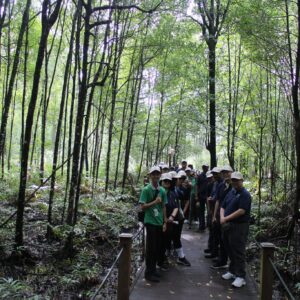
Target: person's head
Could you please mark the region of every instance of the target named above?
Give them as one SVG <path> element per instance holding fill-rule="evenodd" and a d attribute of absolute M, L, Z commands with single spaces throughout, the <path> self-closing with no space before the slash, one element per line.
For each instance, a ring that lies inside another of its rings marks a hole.
<path fill-rule="evenodd" d="M 157 166 L 152 166 L 154 167 L 150 168 L 149 173 L 149 177 L 151 181 L 153 184 L 157 184 L 159 181 L 161 173 L 160 168 Z"/>
<path fill-rule="evenodd" d="M 165 173 L 161 175 L 160 180 L 161 185 L 167 190 L 170 190 L 172 183 L 172 175 L 171 177 L 170 173 Z"/>
<path fill-rule="evenodd" d="M 194 168 L 192 164 L 188 164 L 188 166 L 187 167 L 191 169 L 195 169 Z"/>
<path fill-rule="evenodd" d="M 243 187 L 243 183 L 244 179 L 242 174 L 239 172 L 233 172 L 231 175 L 231 181 L 233 188 L 235 188 L 237 190 L 241 190 Z"/>
<path fill-rule="evenodd" d="M 219 181 L 221 178 L 221 169 L 217 167 L 214 167 L 211 171 L 214 178 L 214 180 Z"/>
<path fill-rule="evenodd" d="M 213 175 L 211 171 L 208 171 L 206 174 L 207 181 L 210 182 L 214 180 L 213 177 Z"/>
<path fill-rule="evenodd" d="M 169 168 L 168 165 L 164 164 L 163 166 L 162 164 L 162 174 L 168 173 L 169 172 Z"/>
<path fill-rule="evenodd" d="M 187 166 L 187 161 L 186 160 L 182 160 L 181 165 L 183 170 L 185 170 Z"/>
<path fill-rule="evenodd" d="M 203 164 L 202 167 L 203 172 L 206 173 L 208 172 L 209 168 L 208 164 Z"/>
<path fill-rule="evenodd" d="M 177 179 L 176 185 L 178 186 L 182 186 L 183 183 L 187 177 L 185 172 L 183 171 L 179 171 L 175 177 L 173 177 Z"/>
<path fill-rule="evenodd" d="M 230 167 L 232 166 L 224 166 L 221 168 L 221 172 L 223 179 L 227 182 L 229 182 L 231 179 L 231 175 L 233 171 L 234 170 Z"/>
<path fill-rule="evenodd" d="M 185 172 L 188 178 L 189 177 L 191 176 L 191 168 L 187 167 L 185 170 Z"/>

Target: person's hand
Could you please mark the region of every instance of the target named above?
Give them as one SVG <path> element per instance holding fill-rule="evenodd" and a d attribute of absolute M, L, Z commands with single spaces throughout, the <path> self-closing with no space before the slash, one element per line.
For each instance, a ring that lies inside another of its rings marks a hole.
<path fill-rule="evenodd" d="M 200 207 L 200 202 L 198 201 L 197 200 L 196 205 L 197 208 Z"/>
<path fill-rule="evenodd" d="M 173 223 L 174 219 L 174 218 L 171 214 L 167 220 L 168 223 Z"/>
<path fill-rule="evenodd" d="M 213 217 L 212 222 L 215 223 L 217 222 L 216 217 Z"/>
<path fill-rule="evenodd" d="M 212 197 L 208 197 L 207 200 L 210 201 L 212 200 Z"/>
<path fill-rule="evenodd" d="M 166 232 L 167 228 L 167 224 L 165 222 L 163 225 L 163 232 Z"/>
<path fill-rule="evenodd" d="M 158 204 L 162 203 L 162 201 L 161 197 L 157 197 L 155 200 L 155 203 Z"/>
<path fill-rule="evenodd" d="M 220 224 L 222 224 L 226 223 L 226 221 L 225 217 L 222 217 L 221 215 L 220 220 Z"/>

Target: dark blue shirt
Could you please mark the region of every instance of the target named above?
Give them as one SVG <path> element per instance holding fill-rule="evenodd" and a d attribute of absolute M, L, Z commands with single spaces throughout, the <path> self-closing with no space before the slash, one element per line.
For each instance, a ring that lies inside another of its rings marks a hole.
<path fill-rule="evenodd" d="M 222 204 L 222 208 L 224 209 L 224 215 L 225 217 L 233 213 L 239 209 L 243 209 L 245 210 L 245 214 L 241 216 L 230 221 L 230 222 L 239 223 L 249 222 L 250 217 L 251 203 L 251 196 L 249 192 L 244 188 L 243 187 L 241 191 L 236 191 L 235 189 L 231 189 L 231 190 L 226 196 Z"/>
<path fill-rule="evenodd" d="M 206 197 L 207 181 L 206 173 L 202 172 L 198 177 L 197 179 L 198 195 L 201 197 Z"/>
<path fill-rule="evenodd" d="M 166 214 L 168 218 L 172 213 L 175 208 L 178 208 L 178 201 L 177 201 L 175 192 L 171 190 L 170 190 L 168 191 L 167 192 L 167 199 L 168 201 L 166 205 Z"/>
<path fill-rule="evenodd" d="M 222 186 L 222 180 L 220 179 L 219 181 L 215 181 L 214 184 L 211 195 L 213 201 L 215 202 L 217 202 L 215 201 L 219 199 L 217 197 L 219 193 Z"/>

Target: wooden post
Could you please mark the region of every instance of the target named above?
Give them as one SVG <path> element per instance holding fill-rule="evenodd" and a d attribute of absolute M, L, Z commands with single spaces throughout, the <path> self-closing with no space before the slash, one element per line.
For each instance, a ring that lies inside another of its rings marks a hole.
<path fill-rule="evenodd" d="M 260 277 L 260 300 L 272 300 L 272 295 L 273 287 L 272 289 L 273 281 L 273 269 L 271 264 L 269 260 L 269 258 L 273 259 L 274 255 L 275 245 L 271 243 L 261 243 L 261 256 Z"/>
<path fill-rule="evenodd" d="M 120 240 L 120 244 L 123 249 L 123 251 L 120 258 L 118 272 L 118 282 L 117 299 L 120 300 L 129 300 L 130 282 L 131 260 L 131 252 L 132 238 L 132 234 L 124 233 L 123 233 L 119 236 Z"/>

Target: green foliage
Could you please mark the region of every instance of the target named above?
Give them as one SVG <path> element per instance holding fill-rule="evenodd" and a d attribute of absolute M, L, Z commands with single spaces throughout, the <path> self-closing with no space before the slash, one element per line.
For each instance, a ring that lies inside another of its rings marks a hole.
<path fill-rule="evenodd" d="M 17 280 L 12 279 L 14 278 L 1 278 L 0 281 L 0 299 L 18 299 L 29 296 L 32 291 L 31 287 L 29 286 L 24 282 Z"/>

